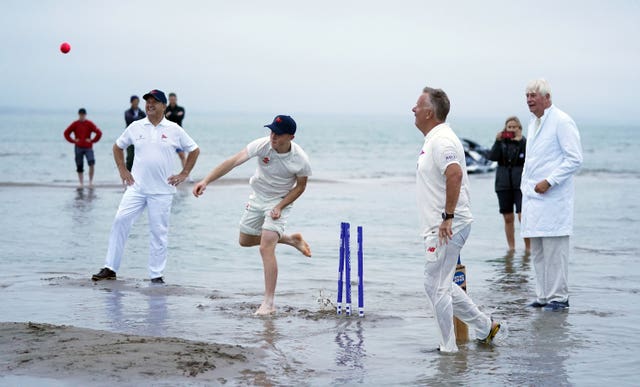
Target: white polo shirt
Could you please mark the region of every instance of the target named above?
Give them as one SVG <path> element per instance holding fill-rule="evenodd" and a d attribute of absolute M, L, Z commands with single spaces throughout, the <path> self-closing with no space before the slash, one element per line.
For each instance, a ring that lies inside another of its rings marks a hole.
<path fill-rule="evenodd" d="M 253 141 L 247 145 L 246 149 L 250 158 L 257 157 L 258 166 L 254 174 L 250 180 L 250 184 L 255 193 L 262 198 L 267 199 L 282 198 L 286 196 L 295 185 L 297 177 L 311 176 L 311 169 L 308 156 L 300 146 L 291 141 L 291 150 L 286 153 L 277 153 L 271 146 L 270 137 L 265 137 Z"/>
<path fill-rule="evenodd" d="M 172 194 L 176 192 L 176 188 L 167 182 L 168 178 L 175 173 L 176 159 L 176 149 L 182 149 L 190 153 L 199 147 L 190 136 L 178 125 L 164 118 L 156 127 L 151 123 L 147 117 L 130 124 L 116 141 L 116 145 L 121 149 L 125 149 L 130 145 L 134 145 L 135 149 L 134 163 L 131 172 L 135 181 L 133 189 L 143 194 Z"/>
<path fill-rule="evenodd" d="M 417 172 L 417 197 L 421 228 L 421 236 L 426 237 L 438 233 L 438 229 L 442 221 L 442 214 L 445 210 L 446 196 L 446 179 L 444 174 L 446 169 L 450 164 L 457 163 L 463 168 L 463 178 L 459 198 L 455 209 L 452 230 L 455 234 L 473 221 L 470 209 L 469 182 L 466 170 L 466 164 L 464 150 L 460 141 L 448 124 L 444 123 L 433 128 L 425 137 L 425 141 L 418 159 Z"/>

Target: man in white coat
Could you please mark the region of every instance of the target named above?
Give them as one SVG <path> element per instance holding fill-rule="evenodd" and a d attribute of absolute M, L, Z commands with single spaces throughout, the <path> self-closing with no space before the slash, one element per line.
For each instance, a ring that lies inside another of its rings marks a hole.
<path fill-rule="evenodd" d="M 533 115 L 528 127 L 525 164 L 521 182 L 522 200 L 522 214 L 521 233 L 523 238 L 531 238 L 531 250 L 536 276 L 536 300 L 530 306 L 554 311 L 569 308 L 568 276 L 569 238 L 573 231 L 574 176 L 581 166 L 583 159 L 579 132 L 572 118 L 552 104 L 550 86 L 543 78 L 529 82 L 526 89 L 527 104 Z"/>

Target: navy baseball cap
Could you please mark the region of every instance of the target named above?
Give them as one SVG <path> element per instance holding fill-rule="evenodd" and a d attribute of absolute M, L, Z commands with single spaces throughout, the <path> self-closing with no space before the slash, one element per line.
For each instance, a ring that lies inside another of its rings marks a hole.
<path fill-rule="evenodd" d="M 149 98 L 151 97 L 160 102 L 164 104 L 167 104 L 167 99 L 164 93 L 165 92 L 163 92 L 159 90 L 156 89 L 152 90 L 143 96 L 143 98 L 145 101 Z"/>
<path fill-rule="evenodd" d="M 296 131 L 297 126 L 295 121 L 290 116 L 286 115 L 277 115 L 271 124 L 264 126 L 271 129 L 274 133 L 279 135 L 283 134 L 287 134 L 294 135 Z"/>
<path fill-rule="evenodd" d="M 136 95 L 132 95 L 130 98 L 130 102 L 132 102 L 137 99 L 138 99 L 140 98 Z"/>

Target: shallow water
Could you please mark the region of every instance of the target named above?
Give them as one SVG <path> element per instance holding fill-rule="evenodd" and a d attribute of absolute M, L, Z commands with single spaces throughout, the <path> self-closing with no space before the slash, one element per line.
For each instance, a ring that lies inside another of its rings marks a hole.
<path fill-rule="evenodd" d="M 64 142 L 61 133 L 74 117 L 59 113 L 0 112 L 0 244 L 0 315 L 2 321 L 36 321 L 129 333 L 166 336 L 263 348 L 265 359 L 250 372 L 238 375 L 233 384 L 325 385 L 329 384 L 416 385 L 635 385 L 640 364 L 640 329 L 639 208 L 640 173 L 630 157 L 639 147 L 637 126 L 600 127 L 579 122 L 586 162 L 577 180 L 575 227 L 570 268 L 571 310 L 551 314 L 522 307 L 534 297 L 532 262 L 523 255 L 521 239 L 515 256 L 507 255 L 491 175 L 471 176 L 472 210 L 476 221 L 461 257 L 467 268 L 469 295 L 486 311 L 504 323 L 495 347 L 469 343 L 453 356 L 438 355 L 436 327 L 423 292 L 421 244 L 418 233 L 413 173 L 421 139 L 409 117 L 296 116 L 301 131 L 296 139 L 309 152 L 315 174 L 291 214 L 289 231 L 301 231 L 311 244 L 314 256 L 309 260 L 285 245 L 277 249 L 280 273 L 277 292 L 278 315 L 265 319 L 251 316 L 261 300 L 263 281 L 259 251 L 237 246 L 237 224 L 249 193 L 248 179 L 254 166 L 250 163 L 233 172 L 226 184 L 212 185 L 202 199 L 193 199 L 188 186 L 181 187 L 174 200 L 165 287 L 151 286 L 147 278 L 148 230 L 144 213 L 132 231 L 117 281 L 93 283 L 88 278 L 102 266 L 110 227 L 122 193 L 109 148 L 122 130 L 121 113 L 97 113 L 90 116 L 104 132 L 103 140 L 96 145 L 96 189 L 76 189 L 71 145 Z M 190 115 L 184 124 L 203 150 L 193 175 L 199 178 L 218 162 L 265 132 L 262 127 L 272 116 Z M 366 317 L 337 317 L 334 313 L 340 221 L 364 226 Z M 451 118 L 457 133 L 489 145 L 502 121 L 458 120 Z M 0 384 L 42 385 L 40 378 L 2 376 Z"/>
<path fill-rule="evenodd" d="M 444 356 L 434 351 L 438 344 L 436 327 L 423 292 L 421 246 L 417 231 L 413 179 L 405 177 L 312 182 L 292 212 L 290 231 L 301 230 L 312 245 L 314 256 L 310 260 L 284 245 L 277 249 L 280 271 L 277 294 L 278 314 L 273 318 L 256 318 L 251 315 L 262 299 L 262 269 L 257 249 L 237 247 L 237 223 L 248 193 L 247 184 L 214 184 L 201 199 L 193 199 L 187 186 L 181 188 L 174 201 L 170 238 L 170 256 L 166 273 L 167 286 L 152 286 L 146 278 L 147 230 L 144 214 L 134 227 L 117 281 L 92 283 L 89 276 L 102 266 L 110 225 L 123 189 L 110 184 L 82 190 L 64 185 L 19 187 L 0 186 L 3 254 L 0 263 L 0 315 L 3 321 L 37 321 L 136 334 L 168 336 L 262 348 L 267 354 L 251 373 L 240 374 L 232 383 L 311 385 L 367 383 L 377 385 L 401 384 L 412 385 L 588 385 L 612 382 L 618 385 L 635 385 L 640 359 L 635 353 L 640 341 L 637 319 L 640 314 L 640 271 L 638 267 L 638 205 L 628 200 L 640 186 L 638 177 L 615 174 L 587 173 L 577 179 L 576 233 L 573 243 L 570 271 L 571 309 L 557 314 L 522 308 L 534 294 L 533 269 L 518 240 L 519 252 L 507 256 L 491 176 L 471 176 L 475 222 L 470 239 L 462 253 L 467 269 L 469 295 L 486 311 L 505 323 L 501 336 L 493 347 L 467 342 L 456 355 Z M 337 277 L 339 222 L 345 220 L 365 228 L 365 318 L 336 316 L 333 308 Z"/>

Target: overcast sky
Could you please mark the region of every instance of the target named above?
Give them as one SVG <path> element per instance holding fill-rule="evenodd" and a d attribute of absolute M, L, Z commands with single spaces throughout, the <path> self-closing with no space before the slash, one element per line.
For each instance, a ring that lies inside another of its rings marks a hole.
<path fill-rule="evenodd" d="M 542 76 L 551 82 L 555 104 L 576 117 L 637 120 L 637 95 L 640 84 L 640 1 L 632 1 L 409 1 L 240 1 L 92 1 L 43 1 L 3 0 L 0 16 L 0 31 L 4 37 L 0 53 L 1 107 L 64 109 L 124 110 L 131 94 L 141 94 L 153 88 L 176 92 L 188 111 L 286 112 L 382 114 L 404 114 L 413 106 L 424 84 L 445 89 L 452 101 L 452 114 L 465 117 L 527 114 L 523 91 L 528 80 Z M 60 53 L 58 45 L 67 40 L 73 48 L 67 56 Z"/>

